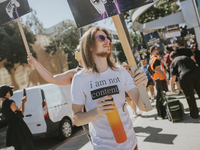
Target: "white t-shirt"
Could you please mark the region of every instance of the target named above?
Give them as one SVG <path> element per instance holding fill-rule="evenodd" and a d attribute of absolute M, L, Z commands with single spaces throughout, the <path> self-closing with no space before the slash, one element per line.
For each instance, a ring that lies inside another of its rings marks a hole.
<path fill-rule="evenodd" d="M 118 144 L 115 139 L 108 121 L 106 115 L 101 116 L 89 123 L 89 127 L 90 133 L 92 139 L 94 150 L 133 150 L 137 143 L 137 141 L 132 122 L 129 115 L 128 111 L 123 112 L 123 106 L 125 102 L 125 92 L 135 88 L 134 84 L 133 79 L 126 69 L 122 67 L 119 69 L 111 70 L 113 69 L 109 68 L 104 72 L 100 73 L 95 73 L 87 74 L 83 71 L 78 72 L 74 77 L 72 83 L 72 104 L 84 105 L 86 106 L 86 110 L 89 111 L 96 108 L 96 101 L 104 96 L 108 95 L 112 95 L 126 133 L 127 135 L 127 140 L 123 143 Z"/>

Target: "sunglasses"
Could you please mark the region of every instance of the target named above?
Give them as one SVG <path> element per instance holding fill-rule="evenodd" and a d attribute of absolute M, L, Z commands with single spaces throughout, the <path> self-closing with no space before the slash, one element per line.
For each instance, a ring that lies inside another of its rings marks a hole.
<path fill-rule="evenodd" d="M 98 38 L 100 40 L 98 41 L 102 41 L 101 42 L 106 40 L 106 37 L 110 42 L 111 44 L 112 42 L 112 38 L 110 36 L 98 35 L 94 37 L 96 38 L 94 39 Z"/>

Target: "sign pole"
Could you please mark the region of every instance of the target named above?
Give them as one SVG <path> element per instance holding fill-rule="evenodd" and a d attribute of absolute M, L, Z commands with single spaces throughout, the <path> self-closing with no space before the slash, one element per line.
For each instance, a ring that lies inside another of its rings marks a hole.
<path fill-rule="evenodd" d="M 124 27 L 120 19 L 120 16 L 118 15 L 114 15 L 116 16 L 112 16 L 112 19 L 114 23 L 120 40 L 125 54 L 128 61 L 129 66 L 130 65 L 132 73 L 134 74 L 135 70 L 137 69 L 137 65 L 134 57 L 133 56 L 129 42 L 125 32 Z M 138 104 L 137 104 L 141 111 L 147 111 L 152 110 L 151 104 L 150 103 L 149 98 L 147 94 L 146 89 L 143 84 L 138 87 L 142 101 L 139 101 Z"/>
<path fill-rule="evenodd" d="M 17 11 L 17 9 L 15 6 L 15 12 L 17 16 L 17 23 L 22 37 L 25 47 L 26 51 L 28 56 L 30 56 L 30 50 L 25 36 L 24 31 L 21 24 L 20 18 Z M 35 69 L 33 65 L 31 65 L 32 70 L 34 70 Z"/>
<path fill-rule="evenodd" d="M 30 52 L 28 44 L 23 30 L 21 23 L 20 18 L 17 18 L 17 23 L 20 30 L 21 35 L 25 46 L 26 51 L 28 55 L 29 56 L 30 56 Z"/>

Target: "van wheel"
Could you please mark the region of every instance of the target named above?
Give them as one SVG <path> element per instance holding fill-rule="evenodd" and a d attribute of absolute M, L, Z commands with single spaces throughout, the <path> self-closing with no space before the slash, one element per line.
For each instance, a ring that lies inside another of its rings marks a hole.
<path fill-rule="evenodd" d="M 72 132 L 72 127 L 71 123 L 69 119 L 63 119 L 60 125 L 60 137 L 61 139 L 65 139 L 71 136 Z"/>

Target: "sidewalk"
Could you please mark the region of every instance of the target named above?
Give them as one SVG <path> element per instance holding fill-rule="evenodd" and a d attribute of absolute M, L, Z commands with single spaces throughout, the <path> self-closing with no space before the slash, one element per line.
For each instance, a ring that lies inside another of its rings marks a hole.
<path fill-rule="evenodd" d="M 135 118 L 131 115 L 133 122 L 134 129 L 138 140 L 138 144 L 139 150 L 200 150 L 200 119 L 193 119 L 189 118 L 188 114 L 189 112 L 188 105 L 185 98 L 184 94 L 179 96 L 175 94 L 168 93 L 166 94 L 177 98 L 183 103 L 185 111 L 184 119 L 179 122 L 173 123 L 168 120 L 167 119 L 163 120 L 157 116 L 157 112 L 155 106 L 155 102 L 151 104 L 154 109 L 148 112 L 144 112 L 139 116 Z M 51 150 L 93 150 L 92 146 L 87 137 L 83 131 L 81 132 L 65 142 L 58 146 Z M 200 100 L 197 98 L 197 106 L 200 106 Z M 132 112 L 128 106 L 130 114 Z"/>
<path fill-rule="evenodd" d="M 184 119 L 183 120 L 179 122 L 173 123 L 166 119 L 164 120 L 160 119 L 162 118 L 157 117 L 157 113 L 155 108 L 155 104 L 153 104 L 154 108 L 152 111 L 147 112 L 143 112 L 142 116 L 137 119 L 133 124 L 134 124 L 134 130 L 135 130 L 138 141 L 139 147 L 140 150 L 190 150 L 199 150 L 200 148 L 200 118 L 198 119 L 193 119 L 189 118 L 188 114 L 189 114 L 188 104 L 187 103 L 184 95 L 179 95 L 181 96 L 174 96 L 178 99 L 183 103 L 185 111 Z M 200 106 L 200 101 L 198 98 L 197 103 L 197 105 Z"/>

